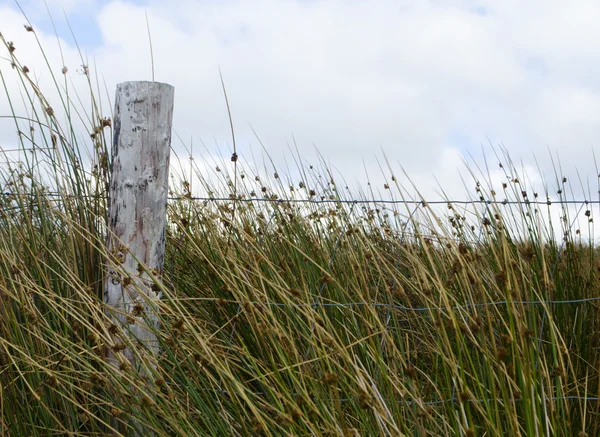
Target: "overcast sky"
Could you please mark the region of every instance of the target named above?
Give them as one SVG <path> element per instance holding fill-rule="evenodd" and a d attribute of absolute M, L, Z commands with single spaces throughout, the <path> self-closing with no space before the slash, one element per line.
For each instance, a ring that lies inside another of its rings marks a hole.
<path fill-rule="evenodd" d="M 434 176 L 454 197 L 465 197 L 458 173 L 465 173 L 461 161 L 472 154 L 480 164 L 483 151 L 490 156 L 490 167 L 497 177 L 497 162 L 489 145 L 503 144 L 516 162 L 528 168 L 533 179 L 537 181 L 535 157 L 552 180 L 549 152 L 558 154 L 566 176 L 573 182 L 579 173 L 597 200 L 598 178 L 593 162 L 593 148 L 597 148 L 600 134 L 600 1 L 516 0 L 365 1 L 357 0 L 166 0 L 155 1 L 47 0 L 60 37 L 72 82 L 83 84 L 81 64 L 63 15 L 67 15 L 82 51 L 113 95 L 116 83 L 131 80 L 151 80 L 151 66 L 145 16 L 147 12 L 153 40 L 156 80 L 176 86 L 175 129 L 188 145 L 194 142 L 199 162 L 208 153 L 199 149 L 202 140 L 213 154 L 230 155 L 231 144 L 228 120 L 219 77 L 220 66 L 228 92 L 241 156 L 260 155 L 261 148 L 250 127 L 255 131 L 278 166 L 292 159 L 288 146 L 294 137 L 303 157 L 314 161 L 315 149 L 350 182 L 364 183 L 364 164 L 378 184 L 384 180 L 377 163 L 385 154 L 398 174 L 403 166 L 426 195 L 436 197 Z M 13 1 L 0 0 L 0 31 L 18 47 L 19 58 L 37 74 L 41 83 L 51 82 L 31 36 L 23 28 L 25 20 Z M 53 68 L 59 72 L 62 66 L 53 29 L 42 0 L 25 0 L 20 3 L 42 41 Z M 4 116 L 9 110 L 0 93 L 0 111 Z M 183 150 L 174 137 L 174 148 Z M 0 140 L 7 141 L 6 130 Z"/>

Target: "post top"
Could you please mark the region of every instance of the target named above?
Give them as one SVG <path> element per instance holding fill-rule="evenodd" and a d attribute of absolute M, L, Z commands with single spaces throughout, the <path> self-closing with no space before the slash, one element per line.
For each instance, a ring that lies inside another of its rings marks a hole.
<path fill-rule="evenodd" d="M 118 88 L 130 86 L 138 86 L 143 85 L 150 86 L 163 87 L 167 87 L 174 88 L 173 85 L 172 85 L 165 83 L 153 81 L 127 81 L 117 84 Z"/>

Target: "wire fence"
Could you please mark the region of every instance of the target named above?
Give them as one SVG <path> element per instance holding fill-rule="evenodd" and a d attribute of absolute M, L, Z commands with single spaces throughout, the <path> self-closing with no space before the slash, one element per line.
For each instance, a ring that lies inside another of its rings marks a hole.
<path fill-rule="evenodd" d="M 569 200 L 565 199 L 544 201 L 523 199 L 515 200 L 468 199 L 462 200 L 434 200 L 430 201 L 409 199 L 404 200 L 376 199 L 292 199 L 265 197 L 239 198 L 203 196 L 169 196 L 167 201 L 174 202 L 182 201 L 205 202 L 232 202 L 276 204 L 339 204 L 350 205 L 349 215 L 353 213 L 354 206 L 367 204 L 382 205 L 411 205 L 413 208 L 406 225 L 418 209 L 430 205 L 483 205 L 552 206 L 556 205 L 567 206 L 581 206 L 567 229 L 571 230 L 584 207 L 588 205 L 600 205 L 600 200 L 585 199 L 581 200 Z M 220 298 L 190 298 L 186 300 L 208 301 L 237 305 L 238 314 L 246 304 L 294 308 L 318 307 L 329 308 L 346 308 L 366 306 L 386 309 L 388 313 L 386 319 L 386 328 L 388 330 L 392 312 L 428 313 L 475 308 L 515 305 L 532 306 L 542 306 L 543 314 L 539 333 L 538 344 L 541 345 L 548 308 L 554 305 L 588 304 L 600 301 L 600 296 L 568 300 L 506 300 L 487 302 L 477 302 L 445 307 L 435 307 L 427 306 L 417 307 L 405 306 L 391 303 L 371 302 L 323 302 L 321 297 L 325 284 L 322 284 L 317 295 L 318 299 L 311 303 L 294 303 L 224 300 Z M 521 399 L 458 399 L 454 393 L 450 398 L 425 401 L 421 400 L 394 400 L 405 405 L 442 405 L 447 403 L 466 402 L 481 403 L 495 401 L 521 402 Z M 66 195 L 56 192 L 32 193 L 14 193 L 5 191 L 0 193 L 0 197 L 36 197 L 40 196 L 50 198 L 99 198 L 93 195 L 84 196 Z M 582 396 L 569 395 L 558 397 L 546 397 L 545 401 L 558 401 L 573 400 L 585 402 L 598 402 L 600 398 L 593 396 Z M 341 240 L 347 229 L 343 228 L 336 241 L 328 265 L 331 269 Z M 557 257 L 550 275 L 552 281 L 565 246 L 564 239 L 558 249 Z M 171 262 L 171 276 L 173 276 L 175 256 L 184 235 L 183 231 L 176 243 Z M 275 209 L 267 222 L 267 228 L 275 216 Z M 202 211 L 198 211 L 190 224 L 198 219 Z M 232 326 L 231 337 L 235 333 L 236 325 L 235 321 Z M 254 396 L 267 395 L 262 392 L 251 392 Z M 353 398 L 343 398 L 341 402 L 353 401 Z M 258 242 L 259 246 L 263 243 L 264 234 Z M 590 214 L 586 212 L 586 219 L 590 220 Z M 228 393 L 222 390 L 216 392 Z"/>
<path fill-rule="evenodd" d="M 456 397 L 446 399 L 429 401 L 417 400 L 392 400 L 395 402 L 402 405 L 413 406 L 418 405 L 416 406 L 440 405 L 448 403 L 458 403 L 462 402 L 473 403 L 479 403 L 503 401 L 505 399 L 469 399 L 463 400 Z M 580 396 L 570 395 L 568 396 L 557 396 L 549 397 L 545 400 L 559 401 L 568 400 L 574 400 L 592 402 L 596 402 L 600 401 L 600 398 L 592 396 Z M 356 401 L 356 398 L 339 398 L 340 402 L 344 403 Z M 524 401 L 520 398 L 510 398 L 506 400 L 511 403 L 516 403 Z M 267 394 L 264 392 L 255 392 L 250 393 L 253 395 L 258 396 L 263 396 Z M 229 395 L 230 393 L 225 390 L 215 390 L 215 392 Z M 329 398 L 325 398 L 321 400 L 330 401 L 331 399 Z M 387 399 L 383 400 L 387 402 L 392 401 Z"/>
<path fill-rule="evenodd" d="M 523 199 L 519 200 L 468 199 L 460 200 L 444 200 L 440 199 L 434 200 L 396 199 L 333 199 L 299 198 L 295 199 L 285 198 L 257 197 L 224 197 L 202 196 L 167 196 L 168 201 L 226 202 L 288 204 L 370 204 L 413 205 L 423 206 L 434 205 L 521 205 L 551 206 L 556 205 L 600 205 L 600 200 L 586 199 L 570 199 L 548 200 L 544 201 Z M 0 193 L 4 197 L 38 197 L 61 198 L 85 198 L 108 199 L 108 196 L 90 195 L 73 195 L 56 192 L 24 193 L 15 193 L 7 191 Z"/>
<path fill-rule="evenodd" d="M 460 204 L 465 205 L 543 205 L 547 206 L 556 205 L 580 205 L 579 210 L 569 226 L 570 230 L 585 205 L 600 205 L 600 200 L 589 200 L 531 201 L 527 199 L 512 201 L 505 200 L 499 201 L 481 199 L 477 200 L 436 200 L 432 201 L 416 200 L 398 200 L 370 199 L 350 200 L 328 199 L 272 199 L 268 198 L 238 199 L 211 197 L 170 197 L 169 200 L 182 200 L 230 202 L 235 200 L 245 202 L 291 203 L 334 204 L 352 204 L 349 215 L 357 204 L 376 204 L 411 205 L 415 206 L 409 217 L 409 221 L 419 206 Z M 388 330 L 392 311 L 397 311 L 419 313 L 425 313 L 493 306 L 518 305 L 543 305 L 543 314 L 537 343 L 541 347 L 548 306 L 557 305 L 582 304 L 600 301 L 600 296 L 590 298 L 566 300 L 542 300 L 530 301 L 508 300 L 467 304 L 452 306 L 448 308 L 438 307 L 411 307 L 389 303 L 369 302 L 325 302 L 315 301 L 311 303 L 302 303 L 298 304 L 273 302 L 245 302 L 227 301 L 238 306 L 238 315 L 241 310 L 243 304 L 261 305 L 294 308 L 307 307 L 344 308 L 362 306 L 368 306 L 387 309 L 386 328 Z M 395 402 L 410 406 L 418 405 L 425 406 L 431 406 L 462 402 L 453 392 L 451 398 L 424 401 L 420 400 L 396 400 Z M 573 400 L 587 402 L 598 402 L 600 398 L 592 396 L 583 396 L 570 395 L 558 397 L 546 397 L 544 401 L 562 401 Z M 331 268 L 341 239 L 345 232 L 343 228 L 334 247 L 333 252 L 328 264 Z M 557 265 L 564 248 L 565 241 L 563 240 L 550 276 L 551 281 L 556 271 Z M 500 402 L 504 399 L 470 399 L 465 402 L 483 403 L 488 402 Z M 351 398 L 342 398 L 341 403 L 356 400 Z M 508 402 L 521 402 L 521 399 L 511 398 Z M 323 282 L 318 293 L 319 298 L 325 285 Z M 232 329 L 231 336 L 233 336 L 236 326 L 234 322 Z M 274 216 L 275 210 L 268 221 L 269 225 Z M 264 392 L 255 392 L 254 395 L 264 395 Z"/>

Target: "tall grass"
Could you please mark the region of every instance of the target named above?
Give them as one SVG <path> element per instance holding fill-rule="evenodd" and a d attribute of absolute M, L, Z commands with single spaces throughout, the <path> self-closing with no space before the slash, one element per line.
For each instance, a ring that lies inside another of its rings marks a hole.
<path fill-rule="evenodd" d="M 405 203 L 373 204 L 337 185 L 324 165 L 316 168 L 299 165 L 300 180 L 283 183 L 290 175 L 259 176 L 239 158 L 235 184 L 226 161 L 211 175 L 195 168 L 201 191 L 224 201 L 196 201 L 183 175 L 173 185 L 168 211 L 167 252 L 164 273 L 153 277 L 164 294 L 160 306 L 160 355 L 154 359 L 111 318 L 101 295 L 107 266 L 118 269 L 118 256 L 106 253 L 106 188 L 109 176 L 110 120 L 103 114 L 90 77 L 91 110 L 77 112 L 66 79 L 55 81 L 61 100 L 48 102 L 3 37 L 9 59 L 0 69 L 2 82 L 17 76 L 28 115 L 9 114 L 17 128 L 23 162 L 8 161 L 0 171 L 0 299 L 0 436 L 128 434 L 153 431 L 156 435 L 241 436 L 317 435 L 598 436 L 600 323 L 598 306 L 600 267 L 597 247 L 571 228 L 572 213 L 563 205 L 562 234 L 557 239 L 551 221 L 540 218 L 552 207 L 537 205 L 507 155 L 500 160 L 510 184 L 494 189 L 473 173 L 476 185 L 475 200 L 490 200 L 464 209 L 450 202 L 444 210 L 417 200 L 413 205 L 396 177 L 390 177 L 386 186 Z M 139 368 L 132 368 L 125 359 L 118 369 L 106 362 L 108 349 L 118 356 L 126 346 L 138 356 Z M 90 152 L 74 132 L 79 119 L 90 131 L 94 145 Z M 503 198 L 519 200 L 516 206 L 502 205 Z M 144 314 L 129 314 L 132 320 L 143 320 Z"/>

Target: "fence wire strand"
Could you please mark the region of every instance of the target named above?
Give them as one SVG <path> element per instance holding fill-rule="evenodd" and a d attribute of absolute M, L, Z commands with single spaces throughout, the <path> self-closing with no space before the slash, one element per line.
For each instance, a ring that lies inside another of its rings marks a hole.
<path fill-rule="evenodd" d="M 426 207 L 428 205 L 447 205 L 451 204 L 462 205 L 473 205 L 477 204 L 488 205 L 528 205 L 549 206 L 558 204 L 563 205 L 579 205 L 583 204 L 600 205 L 600 200 L 582 199 L 574 199 L 548 200 L 544 201 L 523 199 L 524 200 L 506 200 L 477 199 L 445 200 L 439 199 L 430 201 L 426 200 L 404 199 L 400 200 L 382 199 L 318 199 L 310 198 L 306 199 L 300 198 L 295 199 L 285 198 L 255 197 L 247 198 L 217 197 L 203 196 L 199 197 L 191 196 L 167 196 L 168 201 L 226 202 L 261 203 L 287 203 L 294 204 L 298 203 L 311 204 L 378 204 L 407 205 L 418 205 Z M 16 193 L 5 191 L 0 193 L 0 196 L 7 197 L 43 197 L 66 198 L 87 198 L 108 199 L 108 196 L 91 195 L 71 195 L 55 192 L 33 193 Z"/>

